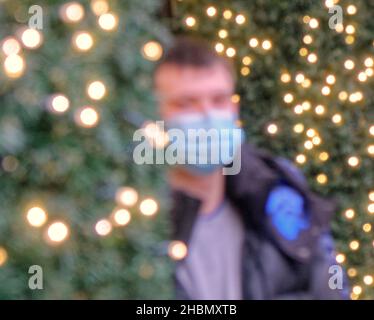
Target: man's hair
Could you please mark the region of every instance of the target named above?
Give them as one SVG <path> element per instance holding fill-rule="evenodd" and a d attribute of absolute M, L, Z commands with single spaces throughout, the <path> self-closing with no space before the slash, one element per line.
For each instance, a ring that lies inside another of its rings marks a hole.
<path fill-rule="evenodd" d="M 171 47 L 167 50 L 162 58 L 156 66 L 155 73 L 162 66 L 166 64 L 175 64 L 179 66 L 190 66 L 200 68 L 209 67 L 218 63 L 223 65 L 231 75 L 235 82 L 235 73 L 233 63 L 227 58 L 218 54 L 212 47 L 210 43 L 200 38 L 186 36 L 182 36 L 175 39 Z"/>

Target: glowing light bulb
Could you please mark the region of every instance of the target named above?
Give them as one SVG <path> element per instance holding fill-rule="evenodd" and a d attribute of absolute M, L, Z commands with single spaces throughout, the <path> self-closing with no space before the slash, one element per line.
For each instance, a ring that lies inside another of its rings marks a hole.
<path fill-rule="evenodd" d="M 221 39 L 223 39 L 227 38 L 228 34 L 228 31 L 224 29 L 220 29 L 222 30 L 219 30 L 218 35 Z"/>
<path fill-rule="evenodd" d="M 94 100 L 100 100 L 105 96 L 106 92 L 106 88 L 103 82 L 99 81 L 93 81 L 95 82 L 91 82 L 87 87 L 87 93 L 90 98 Z"/>
<path fill-rule="evenodd" d="M 20 53 L 21 47 L 21 46 L 19 42 L 16 38 L 12 37 L 8 37 L 4 39 L 1 46 L 3 51 L 5 55 L 15 55 L 19 53 Z"/>
<path fill-rule="evenodd" d="M 355 63 L 351 60 L 349 59 L 344 62 L 344 66 L 347 70 L 351 70 L 354 69 L 355 65 Z"/>
<path fill-rule="evenodd" d="M 332 122 L 336 124 L 340 124 L 342 121 L 342 116 L 339 114 L 334 114 L 332 118 Z"/>
<path fill-rule="evenodd" d="M 315 107 L 315 113 L 318 115 L 323 115 L 325 112 L 325 107 L 323 105 L 319 105 Z"/>
<path fill-rule="evenodd" d="M 207 8 L 206 12 L 209 17 L 212 17 L 216 15 L 217 13 L 217 9 L 215 7 L 211 6 Z"/>
<path fill-rule="evenodd" d="M 330 94 L 331 93 L 331 89 L 327 86 L 325 86 L 321 89 L 321 93 L 326 96 Z"/>
<path fill-rule="evenodd" d="M 349 246 L 351 250 L 355 251 L 359 249 L 360 245 L 360 243 L 356 240 L 354 240 L 350 242 Z"/>
<path fill-rule="evenodd" d="M 278 131 L 278 127 L 277 125 L 272 123 L 273 124 L 269 124 L 267 128 L 267 132 L 272 135 L 275 135 Z"/>
<path fill-rule="evenodd" d="M 330 76 L 329 74 L 326 78 L 326 82 L 331 85 L 332 85 L 336 82 L 336 78 L 335 76 L 330 74 Z"/>
<path fill-rule="evenodd" d="M 236 23 L 240 25 L 244 24 L 246 21 L 246 17 L 244 15 L 240 14 L 238 14 L 235 19 Z"/>
<path fill-rule="evenodd" d="M 355 156 L 350 156 L 352 157 L 349 157 L 347 161 L 349 166 L 353 167 L 357 167 L 360 163 L 360 159 L 359 158 Z"/>
<path fill-rule="evenodd" d="M 101 219 L 103 220 L 100 220 L 96 223 L 95 228 L 96 233 L 101 236 L 106 236 L 110 234 L 112 230 L 112 226 L 110 222 L 106 219 Z"/>
<path fill-rule="evenodd" d="M 313 37 L 310 35 L 305 35 L 303 38 L 303 42 L 306 44 L 311 44 L 313 41 Z"/>
<path fill-rule="evenodd" d="M 63 113 L 67 111 L 69 109 L 70 105 L 69 99 L 64 95 L 60 94 L 55 94 L 49 99 L 48 106 L 50 110 L 51 111 L 57 113 Z"/>
<path fill-rule="evenodd" d="M 0 247 L 0 267 L 2 267 L 6 262 L 8 258 L 8 254 L 6 250 L 4 249 L 6 248 Z"/>
<path fill-rule="evenodd" d="M 329 158 L 329 154 L 326 152 L 321 152 L 319 155 L 319 159 L 324 162 L 328 160 Z"/>
<path fill-rule="evenodd" d="M 298 133 L 302 133 L 304 130 L 304 125 L 300 123 L 299 123 L 295 125 L 293 129 L 294 129 L 294 132 Z"/>
<path fill-rule="evenodd" d="M 10 54 L 12 55 L 7 56 L 4 62 L 4 69 L 8 77 L 12 78 L 16 78 L 21 77 L 23 73 L 25 68 L 25 64 L 24 60 L 21 56 L 14 54 Z"/>
<path fill-rule="evenodd" d="M 352 25 L 347 25 L 345 29 L 346 33 L 349 34 L 354 34 L 355 32 L 355 27 Z"/>
<path fill-rule="evenodd" d="M 288 104 L 293 102 L 294 98 L 292 94 L 291 93 L 287 93 L 284 97 L 284 102 L 288 103 Z"/>
<path fill-rule="evenodd" d="M 372 229 L 372 227 L 370 223 L 365 223 L 362 227 L 363 231 L 367 233 L 369 233 Z"/>
<path fill-rule="evenodd" d="M 61 7 L 60 12 L 60 16 L 64 22 L 69 23 L 76 23 L 82 20 L 84 16 L 84 8 L 80 3 L 76 2 L 68 2 Z"/>
<path fill-rule="evenodd" d="M 122 187 L 117 190 L 115 198 L 117 203 L 124 206 L 130 207 L 134 205 L 135 205 L 138 200 L 138 194 L 136 190 L 130 187 Z"/>
<path fill-rule="evenodd" d="M 300 164 L 304 164 L 306 161 L 306 156 L 302 154 L 300 154 L 296 156 L 296 162 Z"/>
<path fill-rule="evenodd" d="M 312 63 L 316 63 L 318 59 L 317 55 L 314 53 L 310 53 L 307 58 L 308 62 Z"/>
<path fill-rule="evenodd" d="M 105 0 L 92 0 L 91 3 L 91 9 L 95 15 L 99 16 L 107 12 L 108 12 L 109 8 L 108 2 Z"/>
<path fill-rule="evenodd" d="M 188 251 L 187 247 L 185 243 L 181 241 L 173 241 L 169 244 L 168 249 L 168 253 L 170 257 L 174 260 L 181 260 L 187 256 Z"/>
<path fill-rule="evenodd" d="M 356 6 L 352 5 L 349 5 L 346 10 L 348 11 L 346 12 L 350 15 L 353 15 L 357 13 L 357 9 Z"/>
<path fill-rule="evenodd" d="M 344 263 L 345 259 L 345 255 L 343 254 L 337 254 L 336 257 L 336 262 L 340 264 Z"/>
<path fill-rule="evenodd" d="M 262 43 L 262 48 L 265 50 L 270 50 L 272 48 L 272 44 L 270 40 L 264 40 Z"/>
<path fill-rule="evenodd" d="M 117 16 L 112 13 L 105 13 L 99 16 L 98 23 L 101 28 L 106 31 L 110 31 L 116 28 L 118 24 L 118 20 Z"/>
<path fill-rule="evenodd" d="M 232 18 L 233 14 L 231 10 L 225 10 L 223 13 L 223 15 L 224 19 L 228 20 Z"/>
<path fill-rule="evenodd" d="M 21 40 L 24 46 L 30 49 L 35 49 L 39 47 L 42 43 L 42 35 L 38 30 L 31 28 L 27 28 L 29 29 L 24 30 L 21 35 Z"/>
<path fill-rule="evenodd" d="M 77 124 L 83 127 L 90 128 L 96 126 L 99 120 L 99 116 L 97 112 L 93 107 L 87 106 L 78 110 L 76 114 L 76 120 Z"/>
<path fill-rule="evenodd" d="M 328 182 L 328 178 L 326 174 L 321 174 L 317 175 L 316 179 L 319 184 L 326 184 Z"/>
<path fill-rule="evenodd" d="M 291 75 L 288 73 L 282 73 L 281 76 L 281 81 L 284 83 L 289 83 L 291 80 Z"/>
<path fill-rule="evenodd" d="M 227 47 L 226 54 L 229 58 L 230 56 L 230 58 L 235 56 L 236 54 L 236 50 L 234 48 L 230 47 L 228 49 Z"/>
<path fill-rule="evenodd" d="M 29 224 L 34 227 L 40 227 L 44 225 L 47 220 L 47 215 L 45 211 L 42 208 L 38 207 L 33 207 L 28 210 L 27 215 L 26 217 Z"/>
<path fill-rule="evenodd" d="M 298 73 L 295 78 L 295 81 L 298 83 L 302 83 L 305 79 L 305 78 L 304 74 L 300 73 Z"/>
<path fill-rule="evenodd" d="M 131 218 L 130 212 L 128 210 L 124 209 L 118 209 L 114 211 L 113 215 L 113 219 L 116 225 L 120 226 L 124 226 L 128 224 L 130 222 Z"/>
<path fill-rule="evenodd" d="M 374 59 L 371 57 L 369 57 L 365 59 L 364 64 L 365 66 L 369 68 L 369 67 L 373 67 L 374 65 Z"/>
<path fill-rule="evenodd" d="M 352 209 L 347 209 L 344 213 L 344 214 L 347 219 L 352 220 L 355 216 L 355 211 Z"/>
<path fill-rule="evenodd" d="M 187 27 L 194 27 L 196 24 L 196 19 L 194 17 L 190 16 L 185 19 L 185 23 Z"/>
<path fill-rule="evenodd" d="M 81 31 L 81 32 L 75 32 L 72 39 L 74 47 L 79 51 L 85 52 L 91 49 L 94 43 L 92 36 L 87 32 L 86 32 Z"/>
<path fill-rule="evenodd" d="M 363 282 L 367 285 L 372 285 L 374 281 L 373 276 L 369 275 L 365 275 L 363 279 Z"/>
<path fill-rule="evenodd" d="M 69 234 L 69 230 L 66 224 L 60 221 L 51 224 L 48 228 L 47 233 L 49 240 L 53 242 L 54 243 L 59 243 L 63 242 L 67 238 Z"/>
<path fill-rule="evenodd" d="M 257 47 L 259 43 L 259 42 L 257 38 L 251 38 L 249 41 L 249 46 L 253 48 Z"/>
<path fill-rule="evenodd" d="M 318 20 L 314 18 L 312 18 L 311 20 L 310 18 L 309 24 L 310 28 L 314 29 L 318 28 L 319 24 Z"/>
<path fill-rule="evenodd" d="M 158 209 L 158 205 L 156 201 L 153 199 L 150 198 L 143 200 L 140 204 L 139 208 L 141 213 L 146 216 L 152 216 L 156 213 Z"/>
<path fill-rule="evenodd" d="M 149 41 L 143 46 L 142 50 L 142 54 L 145 59 L 152 61 L 156 61 L 160 59 L 162 57 L 163 51 L 162 47 L 160 43 L 155 41 Z"/>

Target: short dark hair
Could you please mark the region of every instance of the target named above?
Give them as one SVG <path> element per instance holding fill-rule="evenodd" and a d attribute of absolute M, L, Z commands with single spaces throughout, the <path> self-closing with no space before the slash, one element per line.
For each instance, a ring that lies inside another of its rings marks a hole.
<path fill-rule="evenodd" d="M 168 48 L 162 58 L 156 66 L 155 73 L 162 65 L 169 64 L 175 64 L 181 66 L 204 67 L 209 67 L 217 63 L 221 64 L 230 72 L 235 82 L 235 73 L 233 63 L 227 58 L 218 54 L 208 41 L 201 38 L 186 36 L 180 36 L 175 39 L 170 48 Z"/>

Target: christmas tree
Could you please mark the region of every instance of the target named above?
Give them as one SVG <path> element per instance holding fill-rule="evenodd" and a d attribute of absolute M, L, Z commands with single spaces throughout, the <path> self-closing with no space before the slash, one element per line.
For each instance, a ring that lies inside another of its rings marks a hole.
<path fill-rule="evenodd" d="M 160 22 L 158 16 L 162 7 L 154 0 L 136 1 L 109 1 L 97 0 L 84 2 L 46 1 L 35 8 L 33 1 L 5 1 L 0 2 L 1 48 L 0 94 L 1 98 L 0 125 L 0 203 L 0 298 L 168 298 L 171 294 L 169 258 L 165 258 L 163 240 L 168 238 L 168 230 L 163 201 L 159 201 L 164 195 L 161 171 L 148 166 L 134 166 L 132 156 L 132 135 L 135 128 L 155 113 L 154 103 L 150 94 L 152 61 L 158 60 L 163 51 L 158 39 L 167 41 L 169 32 Z M 29 290 L 29 266 L 41 266 L 43 273 L 43 290 Z M 29 26 L 29 22 L 42 25 L 40 29 Z"/>
<path fill-rule="evenodd" d="M 371 13 L 374 9 L 374 1 L 244 0 L 217 1 L 177 0 L 164 1 L 142 0 L 41 1 L 37 7 L 32 1 L 4 0 L 0 2 L 0 104 L 0 298 L 84 298 L 172 298 L 171 272 L 172 264 L 166 255 L 169 232 L 164 174 L 161 166 L 135 165 L 132 158 L 134 129 L 142 126 L 154 135 L 154 124 L 146 119 L 157 119 L 155 105 L 151 92 L 153 63 L 160 59 L 173 34 L 192 34 L 208 39 L 218 52 L 233 59 L 238 69 L 238 93 L 232 97 L 242 105 L 242 124 L 251 143 L 293 160 L 303 171 L 315 191 L 338 200 L 339 208 L 332 225 L 337 245 L 336 259 L 347 271 L 352 289 L 351 299 L 373 299 L 374 241 L 373 237 L 374 197 L 373 177 L 374 131 L 373 117 L 374 29 Z M 31 290 L 29 268 L 36 265 L 43 269 L 43 290 Z M 169 254 L 177 258 L 178 250 Z"/>

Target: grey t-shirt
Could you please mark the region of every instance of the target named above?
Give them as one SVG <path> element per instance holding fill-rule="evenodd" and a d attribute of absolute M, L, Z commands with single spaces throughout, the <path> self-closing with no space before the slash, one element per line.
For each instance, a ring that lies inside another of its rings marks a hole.
<path fill-rule="evenodd" d="M 178 263 L 176 270 L 176 276 L 191 299 L 204 300 L 209 299 L 216 300 L 227 300 L 242 299 L 241 266 L 242 249 L 244 237 L 244 226 L 237 213 L 228 201 L 225 201 L 216 211 L 210 214 L 199 214 L 194 226 L 188 250 L 188 254 L 186 258 Z"/>

